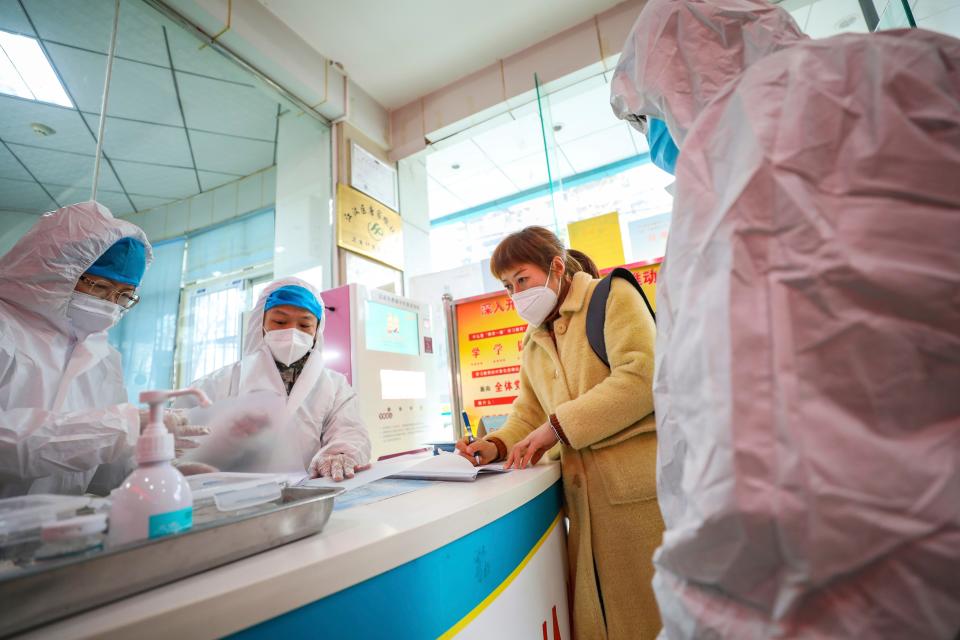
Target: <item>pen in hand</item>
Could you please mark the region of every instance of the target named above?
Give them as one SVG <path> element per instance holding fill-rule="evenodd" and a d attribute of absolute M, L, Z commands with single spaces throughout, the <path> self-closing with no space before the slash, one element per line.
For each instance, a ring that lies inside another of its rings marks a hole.
<path fill-rule="evenodd" d="M 467 412 L 462 410 L 462 418 L 468 434 L 468 445 L 473 443 L 477 440 L 474 436 Z M 480 466 L 481 458 L 479 452 L 474 453 L 474 459 L 477 465 Z"/>

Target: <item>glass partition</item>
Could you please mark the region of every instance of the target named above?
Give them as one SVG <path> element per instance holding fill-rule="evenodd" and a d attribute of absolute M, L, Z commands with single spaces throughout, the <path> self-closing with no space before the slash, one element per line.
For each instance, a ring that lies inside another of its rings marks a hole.
<path fill-rule="evenodd" d="M 189 382 L 196 373 L 239 354 L 240 313 L 249 305 L 251 289 L 273 273 L 277 181 L 278 131 L 286 113 L 295 118 L 301 111 L 237 61 L 205 43 L 159 3 L 136 0 L 85 0 L 81 2 L 23 0 L 1 3 L 0 22 L 0 254 L 5 252 L 47 211 L 91 199 L 98 137 L 104 108 L 102 150 L 96 199 L 115 215 L 140 226 L 155 246 L 155 259 L 140 288 L 141 301 L 110 334 L 111 341 L 121 352 L 128 391 L 133 400 L 140 389 Z M 330 161 L 321 168 L 313 168 L 309 180 L 331 181 Z M 108 59 L 114 33 L 116 42 L 106 97 Z M 319 130 L 329 133 L 328 124 L 307 117 Z M 226 299 L 225 315 L 208 312 Z"/>
<path fill-rule="evenodd" d="M 566 241 L 569 223 L 615 211 L 620 214 L 621 232 L 627 262 L 661 258 L 673 199 L 667 189 L 674 179 L 650 163 L 646 139 L 614 116 L 609 105 L 609 76 L 601 71 L 578 81 L 541 85 L 538 77 L 531 78 L 530 100 L 517 104 L 508 100 L 509 111 L 430 145 L 424 152 L 401 161 L 401 175 L 416 176 L 427 184 L 426 205 L 429 211 L 431 266 L 434 273 L 486 260 L 504 235 L 530 225 L 541 225 L 554 230 Z M 416 189 L 416 185 L 401 183 L 401 204 Z M 658 223 L 640 221 L 655 217 Z"/>
<path fill-rule="evenodd" d="M 911 9 L 907 0 L 874 0 L 877 9 L 878 19 L 878 25 L 876 30 L 882 30 L 906 28 L 913 28 L 918 27 Z"/>

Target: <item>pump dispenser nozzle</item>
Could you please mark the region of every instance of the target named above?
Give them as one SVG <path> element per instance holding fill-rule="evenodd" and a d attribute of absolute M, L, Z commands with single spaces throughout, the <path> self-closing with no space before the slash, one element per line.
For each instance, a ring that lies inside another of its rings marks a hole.
<path fill-rule="evenodd" d="M 163 423 L 163 405 L 172 398 L 187 395 L 192 395 L 196 397 L 202 407 L 210 406 L 211 402 L 206 394 L 202 390 L 191 388 L 170 391 L 155 390 L 143 391 L 139 394 L 139 402 L 149 406 L 149 422 L 137 442 L 137 463 L 145 463 L 166 460 L 173 460 L 175 456 L 174 435 L 168 432 Z"/>

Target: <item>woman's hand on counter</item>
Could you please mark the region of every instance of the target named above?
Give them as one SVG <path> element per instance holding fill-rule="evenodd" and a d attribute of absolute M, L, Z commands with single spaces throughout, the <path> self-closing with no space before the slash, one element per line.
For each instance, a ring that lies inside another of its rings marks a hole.
<path fill-rule="evenodd" d="M 456 444 L 457 453 L 470 461 L 475 466 L 487 464 L 495 461 L 498 454 L 497 447 L 494 443 L 484 440 L 476 440 L 469 444 L 468 437 L 463 437 Z M 479 453 L 480 455 L 479 464 L 474 456 Z"/>
<path fill-rule="evenodd" d="M 524 469 L 528 466 L 536 464 L 544 454 L 558 442 L 557 434 L 548 421 L 533 431 L 526 437 L 515 445 L 505 461 L 504 468 Z"/>

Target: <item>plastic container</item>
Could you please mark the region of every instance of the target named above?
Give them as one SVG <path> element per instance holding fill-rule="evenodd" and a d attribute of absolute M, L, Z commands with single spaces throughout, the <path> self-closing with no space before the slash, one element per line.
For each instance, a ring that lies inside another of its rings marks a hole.
<path fill-rule="evenodd" d="M 38 560 L 46 560 L 99 549 L 103 547 L 107 525 L 107 516 L 103 512 L 44 523 L 41 532 L 42 546 L 37 550 L 34 557 Z"/>
<path fill-rule="evenodd" d="M 163 406 L 169 399 L 183 395 L 195 395 L 202 405 L 210 405 L 209 400 L 203 392 L 195 389 L 184 389 L 175 391 L 142 391 L 139 396 L 140 402 L 149 405 L 149 423 L 137 441 L 136 456 L 138 467 L 111 495 L 110 522 L 108 541 L 111 548 L 139 540 L 156 538 L 189 530 L 193 525 L 193 496 L 185 477 L 170 463 L 175 457 L 173 434 L 169 433 L 163 422 Z"/>
<path fill-rule="evenodd" d="M 81 496 L 68 496 L 41 494 L 34 494 L 0 500 L 0 558 L 11 560 L 28 558 L 40 546 L 42 526 L 46 523 L 76 516 L 78 510 L 90 504 L 91 499 Z"/>
<path fill-rule="evenodd" d="M 286 484 L 284 475 L 264 474 L 217 472 L 191 476 L 187 478 L 194 500 L 194 516 L 197 523 L 213 520 L 223 513 L 235 514 L 252 510 L 263 505 L 272 505 L 281 503 L 283 488 Z"/>

